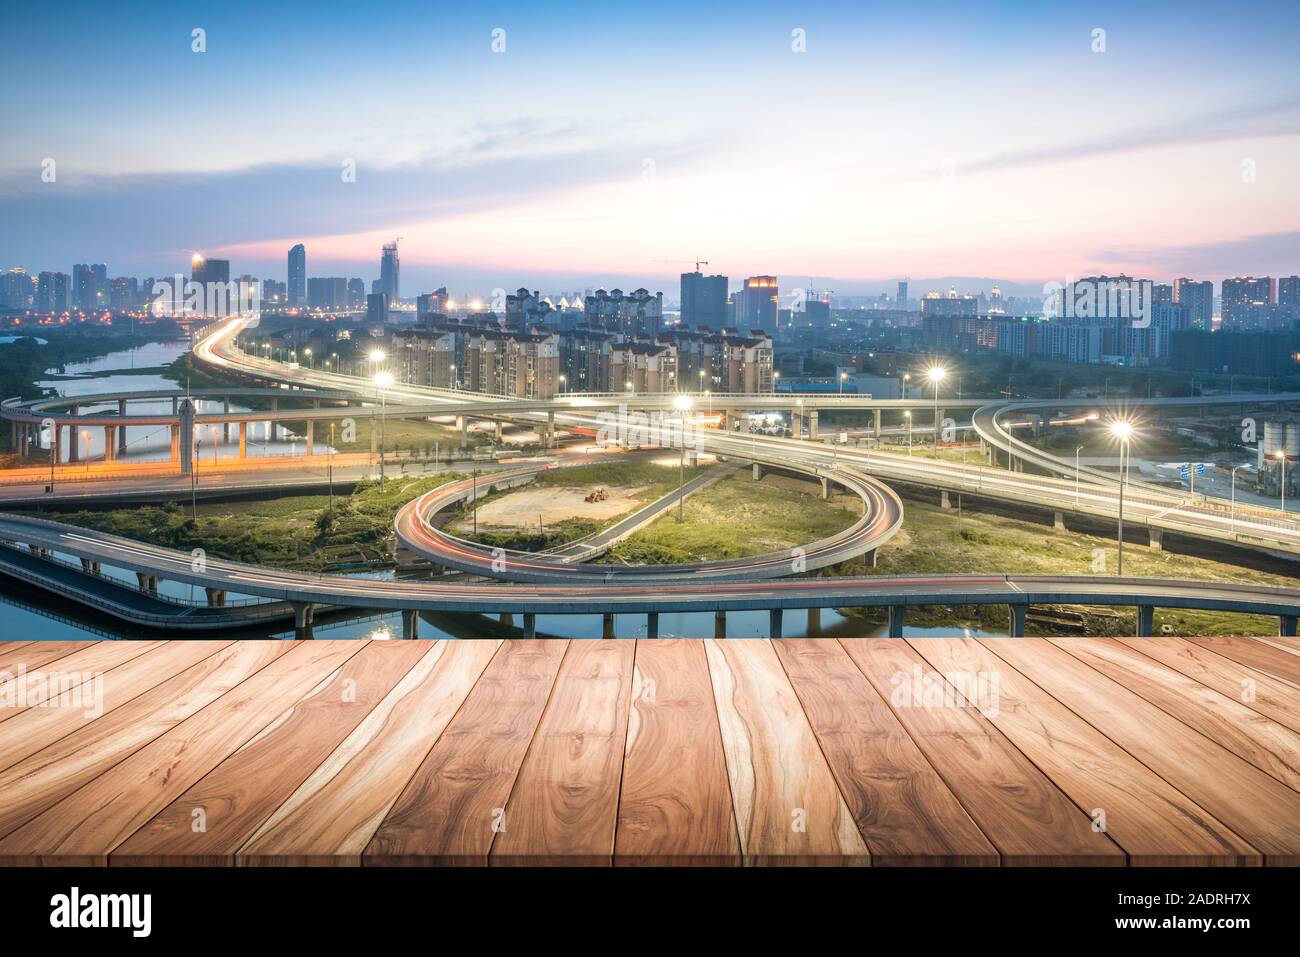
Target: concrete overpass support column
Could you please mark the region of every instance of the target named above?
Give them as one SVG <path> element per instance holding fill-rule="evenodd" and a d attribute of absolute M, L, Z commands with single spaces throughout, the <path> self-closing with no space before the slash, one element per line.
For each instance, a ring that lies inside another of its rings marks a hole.
<path fill-rule="evenodd" d="M 1163 530 L 1152 527 L 1149 530 L 1149 544 L 1151 549 L 1158 551 L 1162 549 Z"/>
<path fill-rule="evenodd" d="M 1290 616 L 1284 615 L 1279 617 L 1279 637 L 1293 637 L 1297 636 L 1297 616 Z"/>
<path fill-rule="evenodd" d="M 205 590 L 208 607 L 220 608 L 226 605 L 226 590 L 206 586 Z"/>
<path fill-rule="evenodd" d="M 230 423 L 226 421 L 223 425 L 223 442 L 229 443 L 230 439 Z M 227 415 L 230 413 L 230 401 L 229 397 L 225 397 L 223 401 L 223 413 Z"/>
<path fill-rule="evenodd" d="M 534 613 L 523 613 L 523 636 L 527 639 L 536 639 L 536 617 Z"/>
<path fill-rule="evenodd" d="M 612 639 L 616 637 L 615 630 L 615 622 L 613 613 L 602 613 L 602 639 Z"/>
<path fill-rule="evenodd" d="M 554 411 L 548 411 L 547 417 L 546 448 L 553 448 L 555 445 L 556 438 L 555 419 L 555 415 Z"/>
<path fill-rule="evenodd" d="M 659 637 L 659 615 L 655 612 L 649 612 L 647 616 L 646 630 L 647 638 L 656 639 Z"/>
<path fill-rule="evenodd" d="M 726 631 L 726 612 L 718 609 L 715 613 L 715 627 L 714 638 L 718 640 L 727 638 Z"/>
<path fill-rule="evenodd" d="M 312 457 L 314 448 L 314 422 L 310 420 L 306 421 L 305 438 L 305 453 L 307 457 Z"/>
<path fill-rule="evenodd" d="M 796 409 L 790 412 L 791 425 L 793 438 L 797 439 L 801 438 L 803 429 L 802 424 L 802 416 L 800 410 Z"/>
<path fill-rule="evenodd" d="M 1054 511 L 1053 522 L 1054 531 L 1061 532 L 1065 532 L 1066 528 L 1063 511 L 1058 510 Z"/>
<path fill-rule="evenodd" d="M 468 419 L 464 416 L 458 416 L 456 422 L 460 435 L 460 447 L 462 450 L 467 448 L 468 444 Z"/>
<path fill-rule="evenodd" d="M 1010 613 L 1009 632 L 1009 636 L 1015 638 L 1025 637 L 1025 624 L 1029 605 L 1020 605 L 1014 604 L 1009 606 Z"/>
<path fill-rule="evenodd" d="M 905 606 L 899 605 L 893 605 L 889 607 L 889 637 L 894 638 L 901 638 L 903 635 L 903 628 L 905 612 Z"/>
<path fill-rule="evenodd" d="M 78 462 L 80 458 L 79 451 L 80 445 L 79 434 L 76 426 L 69 426 L 68 462 L 70 464 Z"/>
<path fill-rule="evenodd" d="M 503 423 L 501 420 L 497 420 L 495 424 L 495 430 L 494 434 L 496 443 L 500 444 L 503 440 Z"/>
<path fill-rule="evenodd" d="M 1147 605 L 1137 606 L 1137 618 L 1136 637 L 1151 637 L 1153 630 L 1154 606 Z"/>
<path fill-rule="evenodd" d="M 873 414 L 873 430 L 874 436 L 878 441 L 882 436 L 882 427 L 883 409 L 876 409 Z"/>
<path fill-rule="evenodd" d="M 863 558 L 867 565 L 873 568 L 877 567 L 878 561 L 877 549 L 873 548 L 864 554 Z"/>
<path fill-rule="evenodd" d="M 419 612 L 416 610 L 402 610 L 402 620 L 403 638 L 409 640 L 418 639 L 419 617 Z"/>
<path fill-rule="evenodd" d="M 952 507 L 949 496 L 949 492 L 943 489 L 940 493 L 940 507 L 943 509 L 951 509 Z"/>
<path fill-rule="evenodd" d="M 173 415 L 177 414 L 178 410 L 178 397 L 173 396 L 171 400 L 171 409 Z"/>
<path fill-rule="evenodd" d="M 146 594 L 153 595 L 157 595 L 158 589 L 159 577 L 137 572 L 137 579 L 140 591 Z"/>
<path fill-rule="evenodd" d="M 810 637 L 815 632 L 820 634 L 821 622 L 821 608 L 814 607 L 807 610 L 807 628 Z"/>
<path fill-rule="evenodd" d="M 752 479 L 755 481 L 761 481 L 764 473 L 761 464 L 755 463 L 752 466 Z"/>
<path fill-rule="evenodd" d="M 313 638 L 312 630 L 313 618 L 313 608 L 311 604 L 306 602 L 293 602 L 295 640 L 309 640 Z"/>
<path fill-rule="evenodd" d="M 56 464 L 61 462 L 62 452 L 62 427 L 56 426 L 50 429 L 50 453 L 51 461 Z"/>
<path fill-rule="evenodd" d="M 509 627 L 513 627 L 513 615 L 509 612 L 502 612 L 499 616 L 499 622 L 504 626 Z"/>
<path fill-rule="evenodd" d="M 818 409 L 812 409 L 809 414 L 809 438 L 815 441 L 818 437 L 819 413 Z"/>
<path fill-rule="evenodd" d="M 247 445 L 248 421 L 242 421 L 238 423 L 239 431 L 239 458 L 243 459 L 247 457 Z"/>
<path fill-rule="evenodd" d="M 83 572 L 88 574 L 97 575 L 101 574 L 101 564 L 99 561 L 85 558 L 80 559 Z"/>
<path fill-rule="evenodd" d="M 773 639 L 782 639 L 783 610 L 779 608 L 774 608 L 769 611 L 769 637 Z"/>
<path fill-rule="evenodd" d="M 821 487 L 821 499 L 828 501 L 831 499 L 831 487 L 830 480 L 824 477 L 820 479 Z"/>
<path fill-rule="evenodd" d="M 104 426 L 105 444 L 105 452 L 104 457 L 106 463 L 111 463 L 115 461 L 117 449 L 116 434 L 119 428 L 115 426 Z"/>

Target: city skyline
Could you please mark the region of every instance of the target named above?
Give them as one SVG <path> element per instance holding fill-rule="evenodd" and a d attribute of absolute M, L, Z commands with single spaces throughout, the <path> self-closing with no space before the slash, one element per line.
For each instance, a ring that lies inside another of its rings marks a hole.
<path fill-rule="evenodd" d="M 1160 3 L 1139 11 L 1104 4 L 1083 15 L 1017 6 L 992 19 L 946 7 L 942 30 L 925 29 L 899 13 L 828 6 L 787 14 L 665 5 L 655 12 L 598 16 L 582 4 L 561 18 L 515 9 L 434 16 L 397 3 L 384 9 L 383 43 L 351 30 L 366 13 L 326 4 L 307 22 L 298 11 L 232 11 L 196 16 L 158 7 L 126 34 L 120 26 L 17 14 L 4 51 L 19 70 L 36 67 L 50 40 L 96 53 L 28 92 L 0 155 L 0 262 L 36 270 L 107 259 L 119 275 L 165 275 L 194 251 L 233 261 L 238 271 L 280 276 L 288 246 L 306 243 L 317 275 L 372 275 L 377 248 L 400 235 L 408 288 L 520 286 L 555 288 L 671 282 L 685 267 L 661 260 L 709 259 L 714 273 L 811 277 L 849 295 L 908 277 L 992 277 L 1030 285 L 1093 273 L 1205 277 L 1292 274 L 1300 257 L 1299 99 L 1300 71 L 1286 47 L 1300 14 L 1271 4 L 1179 17 L 1186 7 Z M 154 68 L 167 70 L 168 88 L 156 90 L 148 79 Z M 204 29 L 204 53 L 192 52 L 194 28 Z M 1241 21 L 1269 24 L 1267 31 L 1233 30 Z M 46 159 L 54 160 L 55 181 L 41 181 Z"/>

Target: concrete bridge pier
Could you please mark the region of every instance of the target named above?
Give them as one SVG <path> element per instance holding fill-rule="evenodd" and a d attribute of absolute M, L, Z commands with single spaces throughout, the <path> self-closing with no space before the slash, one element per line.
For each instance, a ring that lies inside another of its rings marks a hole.
<path fill-rule="evenodd" d="M 769 611 L 769 638 L 778 639 L 782 638 L 783 609 L 779 608 L 774 608 Z"/>
<path fill-rule="evenodd" d="M 812 409 L 809 414 L 809 438 L 815 441 L 818 437 L 819 413 L 818 409 Z"/>
<path fill-rule="evenodd" d="M 1154 606 L 1147 605 L 1137 606 L 1137 616 L 1136 637 L 1151 637 L 1153 632 Z"/>
<path fill-rule="evenodd" d="M 656 639 L 659 637 L 659 615 L 655 612 L 649 612 L 647 616 L 646 630 L 647 638 Z"/>
<path fill-rule="evenodd" d="M 545 441 L 545 448 L 554 448 L 556 441 L 555 414 L 554 411 L 548 411 L 547 416 L 547 423 Z"/>
<path fill-rule="evenodd" d="M 899 638 L 903 637 L 903 628 L 905 612 L 905 606 L 899 605 L 891 605 L 889 608 L 889 637 L 894 638 Z"/>
<path fill-rule="evenodd" d="M 139 590 L 143 593 L 151 595 L 156 595 L 158 591 L 158 585 L 159 581 L 158 577 L 139 572 L 136 573 Z"/>
<path fill-rule="evenodd" d="M 504 424 L 502 420 L 496 420 L 495 424 L 494 433 L 495 442 L 500 445 L 503 441 L 503 426 Z"/>
<path fill-rule="evenodd" d="M 456 425 L 459 430 L 460 436 L 460 448 L 463 450 L 468 447 L 468 418 L 462 415 L 456 417 Z"/>
<path fill-rule="evenodd" d="M 527 639 L 536 639 L 536 615 L 533 613 L 523 613 L 523 637 Z"/>
<path fill-rule="evenodd" d="M 223 442 L 228 443 L 230 440 L 230 423 L 226 421 L 223 425 Z M 228 396 L 223 399 L 223 412 L 226 416 L 230 414 L 230 400 Z"/>
<path fill-rule="evenodd" d="M 726 638 L 726 614 L 725 610 L 715 610 L 714 622 L 715 626 L 714 635 L 715 640 L 721 640 Z"/>
<path fill-rule="evenodd" d="M 110 425 L 104 427 L 105 443 L 105 449 L 104 458 L 106 463 L 112 463 L 116 460 L 117 448 L 116 434 L 119 430 L 119 427 Z"/>
<path fill-rule="evenodd" d="M 76 426 L 69 425 L 68 428 L 69 432 L 68 459 L 69 464 L 77 463 L 80 459 L 79 451 L 80 447 L 79 435 Z M 74 406 L 73 414 L 76 414 Z"/>
<path fill-rule="evenodd" d="M 212 587 L 205 587 L 207 603 L 209 607 L 218 608 L 225 607 L 226 603 L 226 590 Z"/>
<path fill-rule="evenodd" d="M 824 477 L 820 479 L 821 489 L 821 496 L 822 500 L 828 501 L 832 498 L 831 491 L 831 484 L 828 478 Z"/>
<path fill-rule="evenodd" d="M 509 612 L 502 612 L 499 616 L 499 622 L 504 626 L 509 627 L 513 627 L 513 615 Z"/>
<path fill-rule="evenodd" d="M 1158 551 L 1162 550 L 1163 529 L 1151 527 L 1149 530 L 1149 544 L 1151 549 Z"/>
<path fill-rule="evenodd" d="M 239 439 L 239 458 L 243 459 L 247 457 L 247 445 L 248 421 L 241 421 L 238 423 Z"/>
<path fill-rule="evenodd" d="M 612 639 L 616 637 L 615 630 L 615 622 L 613 613 L 602 613 L 602 639 Z"/>
<path fill-rule="evenodd" d="M 878 409 L 873 412 L 873 431 L 874 437 L 878 440 L 882 438 L 882 425 L 883 409 Z"/>
<path fill-rule="evenodd" d="M 308 640 L 313 638 L 312 628 L 313 620 L 313 608 L 311 604 L 306 602 L 293 602 L 295 640 Z"/>
<path fill-rule="evenodd" d="M 1293 637 L 1297 636 L 1297 616 L 1283 615 L 1279 617 L 1279 637 Z"/>
<path fill-rule="evenodd" d="M 952 508 L 948 490 L 941 490 L 940 495 L 940 505 L 941 509 L 948 510 Z"/>
<path fill-rule="evenodd" d="M 419 619 L 419 612 L 416 610 L 402 610 L 402 632 L 403 639 L 412 640 L 418 638 Z"/>
<path fill-rule="evenodd" d="M 795 440 L 801 438 L 803 430 L 802 423 L 802 415 L 800 410 L 794 408 L 790 413 L 792 436 Z"/>
<path fill-rule="evenodd" d="M 314 443 L 314 422 L 310 420 L 306 421 L 305 438 L 305 455 L 310 458 L 313 455 Z"/>
<path fill-rule="evenodd" d="M 102 567 L 100 561 L 84 558 L 80 559 L 83 572 L 93 575 L 100 575 Z"/>
<path fill-rule="evenodd" d="M 1055 510 L 1053 516 L 1053 529 L 1057 532 L 1066 532 L 1066 527 L 1064 517 L 1064 513 L 1059 510 Z"/>
<path fill-rule="evenodd" d="M 1027 614 L 1029 606 L 1025 604 L 1013 604 L 1009 606 L 1010 615 L 1009 630 L 1009 636 L 1015 638 L 1025 637 L 1025 626 Z"/>
<path fill-rule="evenodd" d="M 815 632 L 819 633 L 821 626 L 821 608 L 817 607 L 807 608 L 807 620 L 806 625 L 810 637 Z"/>
<path fill-rule="evenodd" d="M 764 474 L 763 466 L 755 462 L 752 466 L 752 479 L 755 481 L 761 481 Z"/>

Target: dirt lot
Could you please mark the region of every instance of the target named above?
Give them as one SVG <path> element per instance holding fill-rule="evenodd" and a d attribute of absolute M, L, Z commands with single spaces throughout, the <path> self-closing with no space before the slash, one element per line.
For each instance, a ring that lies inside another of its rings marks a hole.
<path fill-rule="evenodd" d="M 615 487 L 591 485 L 575 486 L 526 487 L 481 505 L 478 510 L 478 526 L 500 529 L 534 528 L 539 524 L 552 525 L 564 520 L 578 518 L 603 523 L 634 510 L 643 504 L 637 497 L 647 486 Z M 600 502 L 585 502 L 584 498 L 598 487 L 604 487 L 608 496 Z M 470 530 L 462 520 L 451 527 L 452 534 L 465 534 Z"/>

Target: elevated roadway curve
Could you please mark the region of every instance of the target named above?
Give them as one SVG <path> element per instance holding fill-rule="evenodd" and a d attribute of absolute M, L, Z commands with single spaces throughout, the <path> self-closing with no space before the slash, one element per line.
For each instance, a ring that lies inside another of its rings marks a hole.
<path fill-rule="evenodd" d="M 807 578 L 757 582 L 698 582 L 691 580 L 634 584 L 625 582 L 594 589 L 588 584 L 575 585 L 356 579 L 334 575 L 278 570 L 212 558 L 197 567 L 190 553 L 145 544 L 112 535 L 40 519 L 0 513 L 0 541 L 26 544 L 137 572 L 240 594 L 290 602 L 308 628 L 313 605 L 399 610 L 413 617 L 418 611 L 524 614 L 525 635 L 534 636 L 536 614 L 647 614 L 652 620 L 651 634 L 656 634 L 659 613 L 769 609 L 774 637 L 780 637 L 783 609 L 831 607 L 890 607 L 890 634 L 900 634 L 906 607 L 942 604 L 1003 604 L 1011 608 L 1010 634 L 1022 634 L 1026 610 L 1032 604 L 1070 604 L 1138 607 L 1138 634 L 1150 634 L 1152 609 L 1157 607 L 1205 609 L 1279 616 L 1282 634 L 1294 634 L 1300 611 L 1300 589 L 1206 581 L 1110 578 L 1097 576 L 949 575 Z"/>

